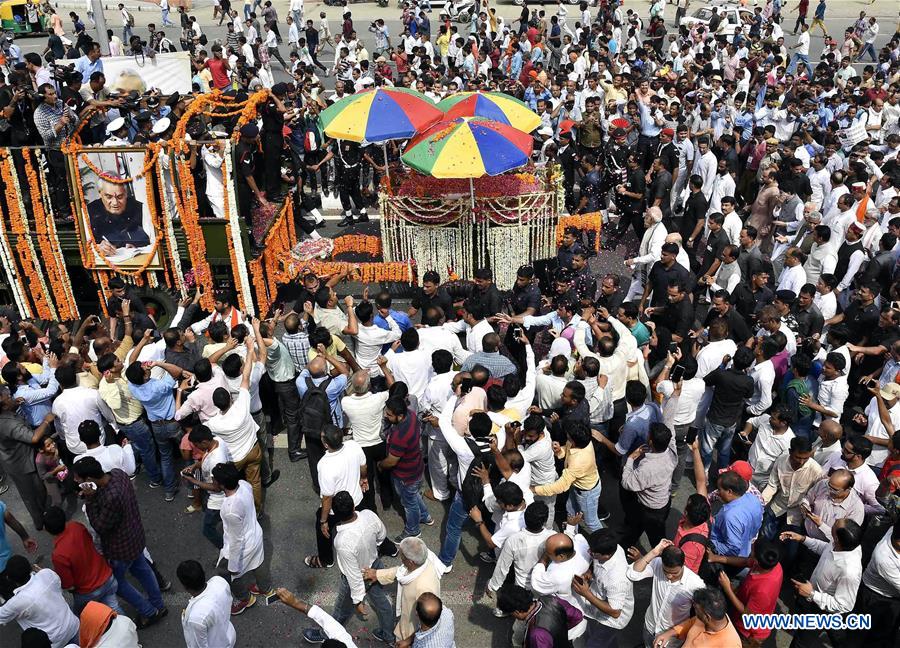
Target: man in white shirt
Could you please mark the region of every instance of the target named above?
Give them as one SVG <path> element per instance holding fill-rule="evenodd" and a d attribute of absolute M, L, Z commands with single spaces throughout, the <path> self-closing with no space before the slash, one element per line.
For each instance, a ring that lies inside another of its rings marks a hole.
<path fill-rule="evenodd" d="M 420 344 L 419 335 L 417 329 L 411 328 L 401 334 L 400 340 L 394 343 L 384 356 L 387 361 L 387 367 L 395 381 L 401 381 L 405 383 L 411 395 L 420 400 L 433 376 L 429 353 L 419 348 Z M 395 352 L 402 345 L 403 353 Z"/>
<path fill-rule="evenodd" d="M 545 541 L 555 532 L 545 527 L 548 521 L 548 510 L 544 502 L 536 502 L 525 508 L 523 516 L 524 528 L 507 537 L 500 550 L 492 576 L 487 587 L 488 595 L 493 597 L 506 581 L 510 568 L 514 570 L 515 583 L 527 589 L 531 589 L 531 572 L 543 554 Z M 495 608 L 495 616 L 503 616 Z"/>
<path fill-rule="evenodd" d="M 811 538 L 792 531 L 781 532 L 780 539 L 802 542 L 804 546 L 821 556 L 808 582 L 791 580 L 797 593 L 795 613 L 822 613 L 841 614 L 853 611 L 863 572 L 862 566 L 861 527 L 855 521 L 844 518 L 835 522 L 831 529 L 831 542 Z M 819 631 L 806 630 L 796 630 L 793 643 L 797 646 L 820 646 Z"/>
<path fill-rule="evenodd" d="M 544 553 L 533 569 L 531 575 L 531 588 L 536 594 L 556 596 L 584 612 L 584 600 L 571 589 L 574 577 L 582 575 L 590 568 L 591 556 L 587 541 L 583 535 L 576 533 L 578 526 L 573 526 L 574 518 L 570 517 L 566 527 L 566 533 L 557 533 L 547 538 Z M 569 630 L 569 639 L 573 640 L 583 635 L 587 627 L 587 621 L 583 620 L 578 626 Z M 581 514 L 575 517 L 580 518 Z"/>
<path fill-rule="evenodd" d="M 371 635 L 385 643 L 392 644 L 394 637 L 394 609 L 381 584 L 377 581 L 367 588 L 362 571 L 369 569 L 381 569 L 383 566 L 379 557 L 379 548 L 385 553 L 396 556 L 398 551 L 387 537 L 387 531 L 383 523 L 374 512 L 367 510 L 355 511 L 354 498 L 348 491 L 338 491 L 333 497 L 331 503 L 334 525 L 334 549 L 336 560 L 342 576 L 332 617 L 341 625 L 345 625 L 354 613 L 364 613 L 366 598 L 375 611 L 379 626 Z M 302 633 L 308 643 L 323 643 L 327 637 L 320 628 L 308 628 Z"/>
<path fill-rule="evenodd" d="M 590 535 L 589 542 L 592 558 L 592 578 L 589 584 L 582 580 L 573 582 L 573 590 L 591 604 L 584 609 L 588 622 L 587 636 L 588 640 L 587 645 L 613 645 L 619 632 L 629 624 L 634 611 L 633 582 L 627 578 L 628 563 L 624 549 L 617 544 L 614 532 L 610 529 L 603 528 Z"/>
<path fill-rule="evenodd" d="M 214 485 L 221 489 L 225 496 L 221 511 L 224 543 L 219 555 L 220 561 L 227 561 L 222 565 L 227 569 L 231 579 L 231 592 L 234 599 L 231 610 L 232 615 L 239 614 L 256 603 L 256 596 L 267 596 L 271 594 L 269 569 L 264 559 L 263 533 L 258 521 L 250 483 L 240 479 L 240 472 L 234 463 L 216 465 L 213 470 Z"/>
<path fill-rule="evenodd" d="M 872 613 L 872 628 L 859 634 L 862 645 L 889 645 L 895 638 L 897 620 L 900 609 L 898 602 L 900 598 L 900 525 L 894 525 L 893 529 L 888 529 L 884 536 L 878 543 L 862 576 L 862 583 L 857 596 L 856 610 Z"/>
<path fill-rule="evenodd" d="M 335 524 L 335 518 L 332 514 L 332 501 L 336 494 L 343 491 L 351 494 L 353 506 L 359 506 L 363 501 L 363 490 L 368 488 L 366 457 L 361 447 L 352 440 L 344 441 L 342 429 L 327 425 L 320 435 L 326 453 L 319 462 L 317 468 L 318 472 L 321 503 L 316 515 L 316 526 L 317 554 L 306 558 L 305 563 L 312 567 L 330 567 L 334 561 L 334 551 L 332 540 Z"/>
<path fill-rule="evenodd" d="M 393 487 L 390 481 L 390 473 L 377 471 L 376 463 L 386 457 L 386 445 L 381 435 L 383 420 L 383 411 L 389 395 L 387 391 L 373 393 L 370 388 L 371 382 L 369 374 L 364 370 L 359 370 L 352 375 L 349 382 L 347 395 L 341 399 L 341 407 L 344 418 L 344 426 L 349 429 L 352 440 L 362 448 L 366 458 L 367 474 L 371 475 L 373 480 L 364 496 L 364 508 L 375 509 L 375 485 L 377 481 L 382 508 L 389 509 L 393 501 Z"/>
<path fill-rule="evenodd" d="M 766 338 L 757 341 L 756 356 L 756 365 L 751 369 L 750 374 L 754 383 L 754 393 L 747 405 L 746 410 L 751 416 L 759 416 L 772 405 L 772 390 L 775 378 L 775 369 L 771 360 L 777 353 L 777 346 L 773 340 Z"/>
<path fill-rule="evenodd" d="M 674 626 L 687 620 L 691 612 L 693 592 L 706 586 L 701 578 L 689 569 L 684 568 L 684 552 L 673 545 L 670 540 L 664 539 L 646 555 L 641 557 L 626 569 L 626 576 L 632 583 L 652 577 L 652 592 L 650 605 L 647 609 L 643 631 L 644 645 L 652 645 L 656 636 Z"/>
<path fill-rule="evenodd" d="M 221 549 L 223 545 L 223 535 L 219 527 L 221 522 L 220 513 L 225 497 L 221 490 L 214 484 L 212 473 L 213 469 L 219 464 L 231 462 L 233 459 L 226 444 L 215 437 L 206 425 L 198 425 L 189 432 L 189 440 L 193 445 L 204 453 L 203 459 L 182 471 L 182 477 L 190 483 L 207 492 L 208 496 L 204 513 L 202 528 L 203 535 L 217 548 Z M 195 472 L 199 467 L 200 473 L 199 480 L 194 476 Z"/>
<path fill-rule="evenodd" d="M 801 287 L 807 283 L 807 279 L 806 272 L 803 266 L 805 260 L 805 256 L 799 248 L 793 247 L 787 250 L 784 261 L 784 268 L 780 276 L 776 289 L 777 291 L 786 290 L 792 292 L 795 296 L 799 294 Z"/>
<path fill-rule="evenodd" d="M 430 356 L 434 351 L 441 349 L 451 353 L 454 364 L 461 365 L 472 353 L 463 347 L 457 335 L 443 326 L 444 320 L 443 309 L 436 307 L 428 307 L 422 312 L 421 319 L 422 327 L 417 329 L 419 337 L 419 348 Z"/>
<path fill-rule="evenodd" d="M 233 600 L 228 582 L 220 576 L 214 576 L 207 581 L 205 573 L 200 563 L 194 560 L 186 560 L 179 564 L 176 571 L 177 577 L 191 597 L 182 614 L 182 628 L 187 648 L 234 648 L 236 641 L 236 632 L 230 618 Z"/>
<path fill-rule="evenodd" d="M 654 263 L 661 260 L 662 249 L 668 234 L 665 225 L 661 223 L 663 216 L 662 211 L 657 207 L 649 207 L 644 216 L 644 231 L 639 248 L 638 255 L 623 262 L 626 266 L 633 269 L 633 276 L 625 300 L 630 301 L 634 298 L 643 295 L 649 272 Z"/>
<path fill-rule="evenodd" d="M 80 440 L 87 448 L 83 454 L 78 455 L 73 459 L 73 463 L 86 456 L 92 456 L 98 461 L 105 472 L 110 472 L 113 468 L 121 470 L 130 477 L 134 475 L 136 467 L 134 453 L 131 444 L 126 441 L 124 446 L 114 445 L 101 445 L 102 432 L 95 420 L 87 419 L 79 425 L 78 432 Z"/>
<path fill-rule="evenodd" d="M 770 472 L 776 459 L 788 451 L 791 441 L 795 436 L 790 427 L 790 412 L 784 404 L 780 404 L 771 409 L 769 413 L 749 418 L 738 437 L 744 444 L 750 443 L 748 461 L 753 469 L 752 482 L 759 490 L 763 489 L 768 481 Z"/>
<path fill-rule="evenodd" d="M 437 501 L 444 501 L 450 498 L 449 482 L 452 474 L 455 486 L 456 459 L 437 428 L 425 421 L 423 430 L 428 439 L 428 466 L 431 489 L 424 494 L 427 498 Z M 431 414 L 439 416 L 447 400 L 453 395 L 452 382 L 458 372 L 452 370 L 453 357 L 449 351 L 440 349 L 431 353 L 431 367 L 434 374 L 419 402 L 419 415 Z"/>
<path fill-rule="evenodd" d="M 863 415 L 858 414 L 853 418 L 859 417 L 858 423 L 866 425 L 865 437 L 873 443 L 872 452 L 865 462 L 878 472 L 888 457 L 889 451 L 890 435 L 885 424 L 889 423 L 892 431 L 900 429 L 900 384 L 892 381 L 879 388 L 868 388 L 874 394 L 866 407 Z"/>
<path fill-rule="evenodd" d="M 55 376 L 62 390 L 53 402 L 52 411 L 54 415 L 57 432 L 61 432 L 69 451 L 76 455 L 81 455 L 87 451 L 87 447 L 79 438 L 78 429 L 82 421 L 94 420 L 101 430 L 101 445 L 105 444 L 105 436 L 102 432 L 105 419 L 105 413 L 110 411 L 102 401 L 97 389 L 78 386 L 75 368 L 72 364 L 64 364 L 56 369 Z"/>
<path fill-rule="evenodd" d="M 453 333 L 465 333 L 467 350 L 471 353 L 479 353 L 483 351 L 483 339 L 486 334 L 494 332 L 492 325 L 486 318 L 492 314 L 485 313 L 485 308 L 482 302 L 469 297 L 464 303 L 461 313 L 461 319 L 443 324 L 444 329 Z"/>
<path fill-rule="evenodd" d="M 859 435 L 854 435 L 844 439 L 841 453 L 832 455 L 822 465 L 823 473 L 828 474 L 831 469 L 846 468 L 854 474 L 854 482 L 853 487 L 864 504 L 865 514 L 883 513 L 884 509 L 877 500 L 875 493 L 879 485 L 878 478 L 866 462 L 872 451 L 872 442 L 866 437 Z"/>
<path fill-rule="evenodd" d="M 78 645 L 79 620 L 70 609 L 62 593 L 60 577 L 51 569 L 41 569 L 33 574 L 32 566 L 27 558 L 20 555 L 13 555 L 8 560 L 4 573 L 5 577 L 15 589 L 15 594 L 0 607 L 0 626 L 15 620 L 23 630 L 32 627 L 42 630 L 46 633 L 53 648 L 61 648 L 71 643 Z"/>
<path fill-rule="evenodd" d="M 392 343 L 400 339 L 402 332 L 392 316 L 388 315 L 385 319 L 389 327 L 387 331 L 374 324 L 375 309 L 372 302 L 364 301 L 355 307 L 355 313 L 359 324 L 356 336 L 356 360 L 361 369 L 367 370 L 372 379 L 384 386 L 384 380 L 383 373 L 377 362 L 377 358 L 381 355 L 381 349 L 383 345 Z"/>
<path fill-rule="evenodd" d="M 790 62 L 787 69 L 787 74 L 793 75 L 797 71 L 798 63 L 802 62 L 804 65 L 804 71 L 805 75 L 810 76 L 812 72 L 809 59 L 810 37 L 807 24 L 801 24 L 801 31 L 796 44 L 790 47 L 790 49 L 796 50 L 791 58 Z"/>
<path fill-rule="evenodd" d="M 262 454 L 257 439 L 258 425 L 251 414 L 251 399 L 249 390 L 250 378 L 255 360 L 255 345 L 248 341 L 248 351 L 242 375 L 242 382 L 237 396 L 233 398 L 227 387 L 218 387 L 212 394 L 213 403 L 220 412 L 205 423 L 212 433 L 225 442 L 237 468 L 243 471 L 246 479 L 252 487 L 254 502 L 259 513 L 263 510 L 263 491 L 261 477 L 261 468 Z"/>

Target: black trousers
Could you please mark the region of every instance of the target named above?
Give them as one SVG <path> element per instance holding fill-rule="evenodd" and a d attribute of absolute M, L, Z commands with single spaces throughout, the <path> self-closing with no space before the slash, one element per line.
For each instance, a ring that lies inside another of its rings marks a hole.
<path fill-rule="evenodd" d="M 247 227 L 248 235 L 251 245 L 255 242 L 253 231 L 252 208 L 252 192 L 247 184 L 241 183 L 237 183 L 237 196 L 238 208 L 240 217 L 244 219 Z"/>
<path fill-rule="evenodd" d="M 320 490 L 317 467 L 318 463 L 325 454 L 325 450 L 320 438 L 312 438 L 312 435 L 304 435 L 306 440 L 307 457 L 310 471 L 310 475 L 314 492 L 319 496 Z"/>
<path fill-rule="evenodd" d="M 363 499 L 360 508 L 366 508 L 376 512 L 376 483 L 382 509 L 386 511 L 392 508 L 394 497 L 393 488 L 390 477 L 390 471 L 378 471 L 376 464 L 386 457 L 386 444 L 383 442 L 375 445 L 364 447 L 363 452 L 365 453 L 369 488 L 363 495 Z"/>
<path fill-rule="evenodd" d="M 265 188 L 268 201 L 273 196 L 279 193 L 281 188 L 281 153 L 283 146 L 283 137 L 281 133 L 263 132 L 263 157 L 265 176 Z"/>
<path fill-rule="evenodd" d="M 897 633 L 900 628 L 900 599 L 885 597 L 868 588 L 865 584 L 861 584 L 857 597 L 854 612 L 871 615 L 872 627 L 867 631 L 852 633 L 846 635 L 856 634 L 855 638 L 859 645 L 863 645 L 867 648 L 891 648 L 895 646 Z"/>
<path fill-rule="evenodd" d="M 632 227 L 639 243 L 645 230 L 642 212 L 637 211 L 622 210 L 615 230 L 610 238 L 609 244 L 617 243 L 627 232 L 628 226 Z"/>
<path fill-rule="evenodd" d="M 354 208 L 358 211 L 363 211 L 366 207 L 361 193 L 360 178 L 360 165 L 352 167 L 339 166 L 338 169 L 339 176 L 338 180 L 340 201 L 345 214 L 352 212 Z"/>

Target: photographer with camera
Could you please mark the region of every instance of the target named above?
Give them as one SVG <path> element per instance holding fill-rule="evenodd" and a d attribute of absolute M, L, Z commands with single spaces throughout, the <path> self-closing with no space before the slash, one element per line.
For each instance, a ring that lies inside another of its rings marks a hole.
<path fill-rule="evenodd" d="M 67 187 L 65 158 L 59 149 L 61 143 L 72 134 L 78 121 L 78 115 L 59 98 L 55 86 L 51 83 L 44 83 L 38 87 L 37 97 L 42 100 L 34 110 L 34 123 L 46 147 L 46 158 L 51 171 L 47 173 L 50 197 L 57 214 L 64 215 L 70 212 L 69 192 Z"/>
<path fill-rule="evenodd" d="M 0 145 L 7 146 L 21 146 L 38 143 L 37 134 L 34 128 L 33 119 L 34 108 L 31 98 L 34 94 L 28 75 L 24 70 L 17 70 L 10 73 L 8 78 L 9 84 L 0 88 Z"/>

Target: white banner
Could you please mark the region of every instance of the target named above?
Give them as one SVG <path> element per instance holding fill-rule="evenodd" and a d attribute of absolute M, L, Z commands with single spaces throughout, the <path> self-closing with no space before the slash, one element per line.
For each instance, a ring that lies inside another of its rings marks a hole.
<path fill-rule="evenodd" d="M 844 150 L 848 152 L 856 144 L 868 138 L 868 135 L 864 125 L 859 123 L 848 128 L 839 130 L 838 133 L 838 137 Z"/>
<path fill-rule="evenodd" d="M 173 53 L 158 53 L 154 58 L 139 56 L 102 57 L 103 69 L 106 79 L 106 87 L 114 91 L 124 91 L 137 90 L 140 94 L 152 88 L 158 88 L 165 96 L 179 91 L 182 95 L 191 93 L 191 67 L 189 54 L 185 52 L 175 52 Z"/>

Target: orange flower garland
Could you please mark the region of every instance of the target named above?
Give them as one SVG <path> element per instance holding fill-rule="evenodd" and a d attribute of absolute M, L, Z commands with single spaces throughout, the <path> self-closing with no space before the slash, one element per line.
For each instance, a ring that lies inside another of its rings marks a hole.
<path fill-rule="evenodd" d="M 211 311 L 214 306 L 212 271 L 207 259 L 205 238 L 199 222 L 199 216 L 194 181 L 189 164 L 183 159 L 182 155 L 176 155 L 174 159 L 175 170 L 178 178 L 175 194 L 178 209 L 181 219 L 181 224 L 186 237 L 190 260 L 194 271 L 195 284 L 202 292 L 200 299 L 200 306 Z M 178 149 L 178 141 L 174 144 Z"/>
<path fill-rule="evenodd" d="M 296 275 L 284 263 L 292 259 L 291 250 L 296 243 L 296 236 L 294 232 L 292 202 L 289 198 L 285 203 L 280 213 L 271 226 L 263 244 L 264 250 L 260 256 L 249 263 L 252 283 L 254 287 L 261 316 L 265 316 L 271 308 L 272 298 L 276 293 L 279 284 L 286 283 Z"/>
<path fill-rule="evenodd" d="M 95 166 L 86 154 L 82 153 L 79 158 L 85 165 L 99 177 L 106 181 L 116 184 L 127 184 L 134 181 L 135 177 L 120 178 L 112 175 Z M 151 171 L 156 162 L 161 146 L 157 144 L 147 144 L 147 150 L 153 152 L 149 157 L 145 155 L 145 162 L 140 172 L 137 177 L 145 176 Z"/>
<path fill-rule="evenodd" d="M 579 230 L 584 231 L 592 231 L 597 234 L 594 238 L 595 252 L 600 252 L 602 220 L 602 215 L 598 212 L 580 215 L 560 216 L 556 229 L 556 246 L 561 245 L 565 229 L 569 227 L 574 227 Z"/>
<path fill-rule="evenodd" d="M 56 319 L 56 313 L 46 294 L 42 288 L 44 284 L 42 270 L 39 259 L 33 254 L 26 220 L 27 216 L 20 211 L 19 200 L 16 188 L 18 184 L 15 175 L 15 170 L 12 158 L 7 150 L 0 157 L 0 174 L 7 192 L 7 202 L 12 234 L 16 236 L 16 247 L 23 273 L 27 279 L 28 289 L 25 293 L 31 295 L 36 315 L 41 319 L 50 320 Z M 13 198 L 9 199 L 9 191 L 13 192 Z"/>
<path fill-rule="evenodd" d="M 381 254 L 381 239 L 375 236 L 361 235 L 344 235 L 333 239 L 334 247 L 332 251 L 332 256 L 336 256 L 344 253 L 350 253 L 365 254 L 369 256 L 376 257 Z"/>
<path fill-rule="evenodd" d="M 48 217 L 41 190 L 42 185 L 35 170 L 35 166 L 32 160 L 33 151 L 25 147 L 22 152 L 35 224 L 36 236 L 46 270 L 50 285 L 52 297 L 60 317 L 64 322 L 78 318 L 78 310 L 71 289 L 71 283 L 65 268 L 64 261 L 56 245 L 58 241 L 54 231 L 51 235 L 50 227 L 55 228 L 52 217 Z"/>

